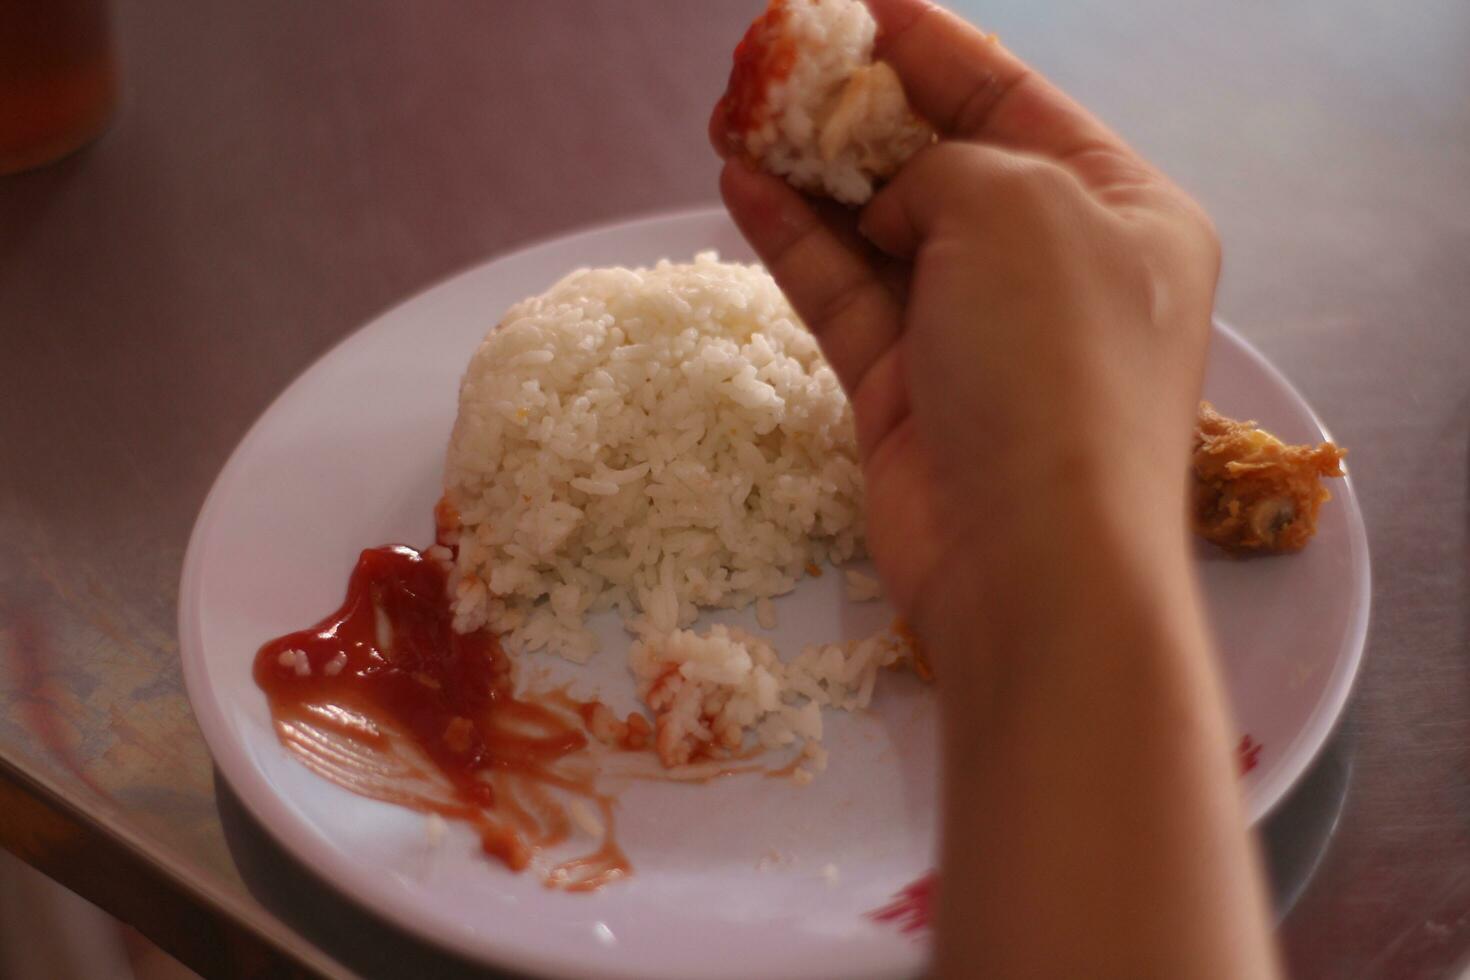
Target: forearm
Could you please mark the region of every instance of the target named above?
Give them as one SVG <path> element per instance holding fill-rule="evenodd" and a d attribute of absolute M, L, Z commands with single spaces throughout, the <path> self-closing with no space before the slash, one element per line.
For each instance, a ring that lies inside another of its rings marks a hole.
<path fill-rule="evenodd" d="M 959 976 L 978 967 L 984 975 L 1268 977 L 1276 971 L 1255 855 L 1243 827 L 1227 720 L 1213 667 L 1184 542 L 1165 532 L 1145 542 L 1128 533 L 1127 520 L 1111 521 L 1083 505 L 1060 513 L 1043 538 L 1015 528 L 988 546 L 980 574 L 965 585 L 980 597 L 968 617 L 952 613 L 930 627 L 935 636 L 944 710 L 945 812 L 938 961 L 941 976 Z"/>

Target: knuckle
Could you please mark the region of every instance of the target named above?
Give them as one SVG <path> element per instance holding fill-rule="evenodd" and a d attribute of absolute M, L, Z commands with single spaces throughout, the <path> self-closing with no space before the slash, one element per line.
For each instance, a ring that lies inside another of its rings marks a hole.
<path fill-rule="evenodd" d="M 966 143 L 942 140 L 925 147 L 918 151 L 908 165 L 927 183 L 932 180 L 944 180 L 968 169 L 973 155 L 971 151 L 976 148 Z"/>
<path fill-rule="evenodd" d="M 951 127 L 959 133 L 978 133 L 1002 103 L 1017 93 L 1033 87 L 1039 78 L 1027 68 L 1005 80 L 993 72 L 984 73 L 956 113 Z"/>
<path fill-rule="evenodd" d="M 876 283 L 871 280 L 843 283 L 813 305 L 810 327 L 818 334 L 825 332 L 828 328 L 841 323 L 874 299 L 872 289 L 877 288 Z"/>
<path fill-rule="evenodd" d="M 819 230 L 818 224 L 815 218 L 807 218 L 804 222 L 789 231 L 788 235 L 778 242 L 774 243 L 769 254 L 766 258 L 766 264 L 774 270 L 798 263 L 804 250 L 809 248 Z"/>
<path fill-rule="evenodd" d="M 1196 208 L 1197 229 L 1200 240 L 1206 252 L 1218 266 L 1222 253 L 1222 247 L 1218 227 L 1208 213 L 1202 208 Z"/>
<path fill-rule="evenodd" d="M 1082 196 L 1082 186 L 1072 173 L 1060 165 L 1047 161 L 1034 161 L 1028 168 L 1024 185 L 1026 192 L 1032 195 L 1035 201 L 1054 203 L 1067 200 L 1075 196 Z"/>
<path fill-rule="evenodd" d="M 981 188 L 993 195 L 999 193 L 1028 197 L 1044 195 L 1072 180 L 1062 167 L 1046 160 L 975 143 L 946 141 L 935 144 L 923 151 L 928 156 L 922 163 L 924 183 L 932 187 Z"/>
<path fill-rule="evenodd" d="M 1191 198 L 1185 196 L 1183 202 L 1183 217 L 1182 228 L 1185 241 L 1190 247 L 1190 253 L 1207 263 L 1217 271 L 1221 260 L 1222 248 L 1217 226 L 1206 210 Z"/>

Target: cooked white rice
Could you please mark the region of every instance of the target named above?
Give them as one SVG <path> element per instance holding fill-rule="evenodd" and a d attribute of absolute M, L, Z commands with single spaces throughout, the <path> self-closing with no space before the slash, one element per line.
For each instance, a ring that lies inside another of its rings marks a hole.
<path fill-rule="evenodd" d="M 890 628 L 860 641 L 810 645 L 789 663 L 783 663 L 768 642 L 739 630 L 717 624 L 704 633 L 682 630 L 634 643 L 628 658 L 642 699 L 654 713 L 655 746 L 665 766 L 680 766 L 703 752 L 719 755 L 739 750 L 750 732 L 767 748 L 779 748 L 804 740 L 812 769 L 824 767 L 826 754 L 815 743 L 822 738 L 822 707 L 854 711 L 869 706 L 880 668 L 897 665 L 912 653 L 908 641 Z"/>
<path fill-rule="evenodd" d="M 848 204 L 862 204 L 872 196 L 874 181 L 891 176 L 911 155 L 934 139 L 932 129 L 910 109 L 901 81 L 890 67 L 871 58 L 877 25 L 861 0 L 773 0 L 766 14 L 752 28 L 764 57 L 761 66 L 750 75 L 733 74 L 729 99 L 743 100 L 751 107 L 749 124 L 729 134 L 733 144 L 769 172 L 779 175 L 801 189 L 826 194 Z"/>
<path fill-rule="evenodd" d="M 452 576 L 456 629 L 490 627 L 516 652 L 545 648 L 583 662 L 597 649 L 585 615 L 616 607 L 632 630 L 653 637 L 693 623 L 700 606 L 738 607 L 792 590 L 809 563 L 843 560 L 862 551 L 862 486 L 849 405 L 833 373 L 771 278 L 760 267 L 723 263 L 707 252 L 688 264 L 660 263 L 649 269 L 613 268 L 575 271 L 542 295 L 518 303 L 488 335 L 465 370 L 446 464 L 445 495 L 458 517 L 456 564 Z"/>
<path fill-rule="evenodd" d="M 778 624 L 777 615 L 774 604 L 769 598 L 763 597 L 756 600 L 755 606 L 757 621 L 760 627 L 767 630 L 774 630 Z"/>
<path fill-rule="evenodd" d="M 882 596 L 882 587 L 880 581 L 854 569 L 845 569 L 844 574 L 845 595 L 849 602 L 865 602 L 879 600 Z"/>

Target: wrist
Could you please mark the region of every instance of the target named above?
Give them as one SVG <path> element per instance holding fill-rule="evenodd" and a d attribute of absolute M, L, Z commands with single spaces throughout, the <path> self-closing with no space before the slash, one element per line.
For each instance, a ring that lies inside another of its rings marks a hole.
<path fill-rule="evenodd" d="M 1087 484 L 1072 484 L 1037 494 L 955 540 L 930 575 L 910 615 L 941 676 L 981 668 L 1014 647 L 1017 639 L 1040 630 L 1053 635 L 1064 649 L 1066 633 L 1080 649 L 1099 625 L 1125 616 L 1136 629 L 1151 621 L 1192 631 L 1201 618 L 1182 495 L 1159 494 L 1134 498 L 1079 489 Z"/>

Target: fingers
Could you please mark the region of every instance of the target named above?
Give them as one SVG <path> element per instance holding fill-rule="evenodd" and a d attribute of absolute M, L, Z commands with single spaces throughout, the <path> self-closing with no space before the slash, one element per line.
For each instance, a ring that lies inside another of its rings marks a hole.
<path fill-rule="evenodd" d="M 720 99 L 716 103 L 711 115 L 708 126 L 708 138 L 717 155 L 724 159 L 729 156 L 728 135 L 728 126 L 726 118 L 726 107 L 724 99 Z"/>
<path fill-rule="evenodd" d="M 980 140 L 1061 160 L 1095 147 L 1123 148 L 1121 141 L 1089 113 L 988 36 L 955 15 L 925 0 L 866 0 L 880 30 L 874 56 L 888 63 L 900 76 L 912 106 L 944 135 Z"/>
<path fill-rule="evenodd" d="M 987 198 L 1016 192 L 1002 186 L 1008 177 L 1021 178 L 1027 168 L 1037 168 L 1041 162 L 982 145 L 948 142 L 925 148 L 908 161 L 898 174 L 870 200 L 860 215 L 859 232 L 883 252 L 900 260 L 911 260 L 921 243 L 934 232 L 935 223 L 941 220 L 960 220 L 975 225 L 971 212 L 986 205 Z"/>
<path fill-rule="evenodd" d="M 869 369 L 859 387 L 855 389 L 850 399 L 854 407 L 855 426 L 860 457 L 869 459 L 885 437 L 898 428 L 910 413 L 908 383 L 905 373 L 902 345 L 895 343 L 886 348 Z"/>
<path fill-rule="evenodd" d="M 822 218 L 803 197 L 778 178 L 755 172 L 737 161 L 729 161 L 721 174 L 721 192 L 731 215 L 819 343 L 846 391 L 853 394 L 884 351 L 895 343 L 901 327 L 901 307 L 882 279 L 881 264 L 852 230 L 840 231 L 833 217 Z"/>

